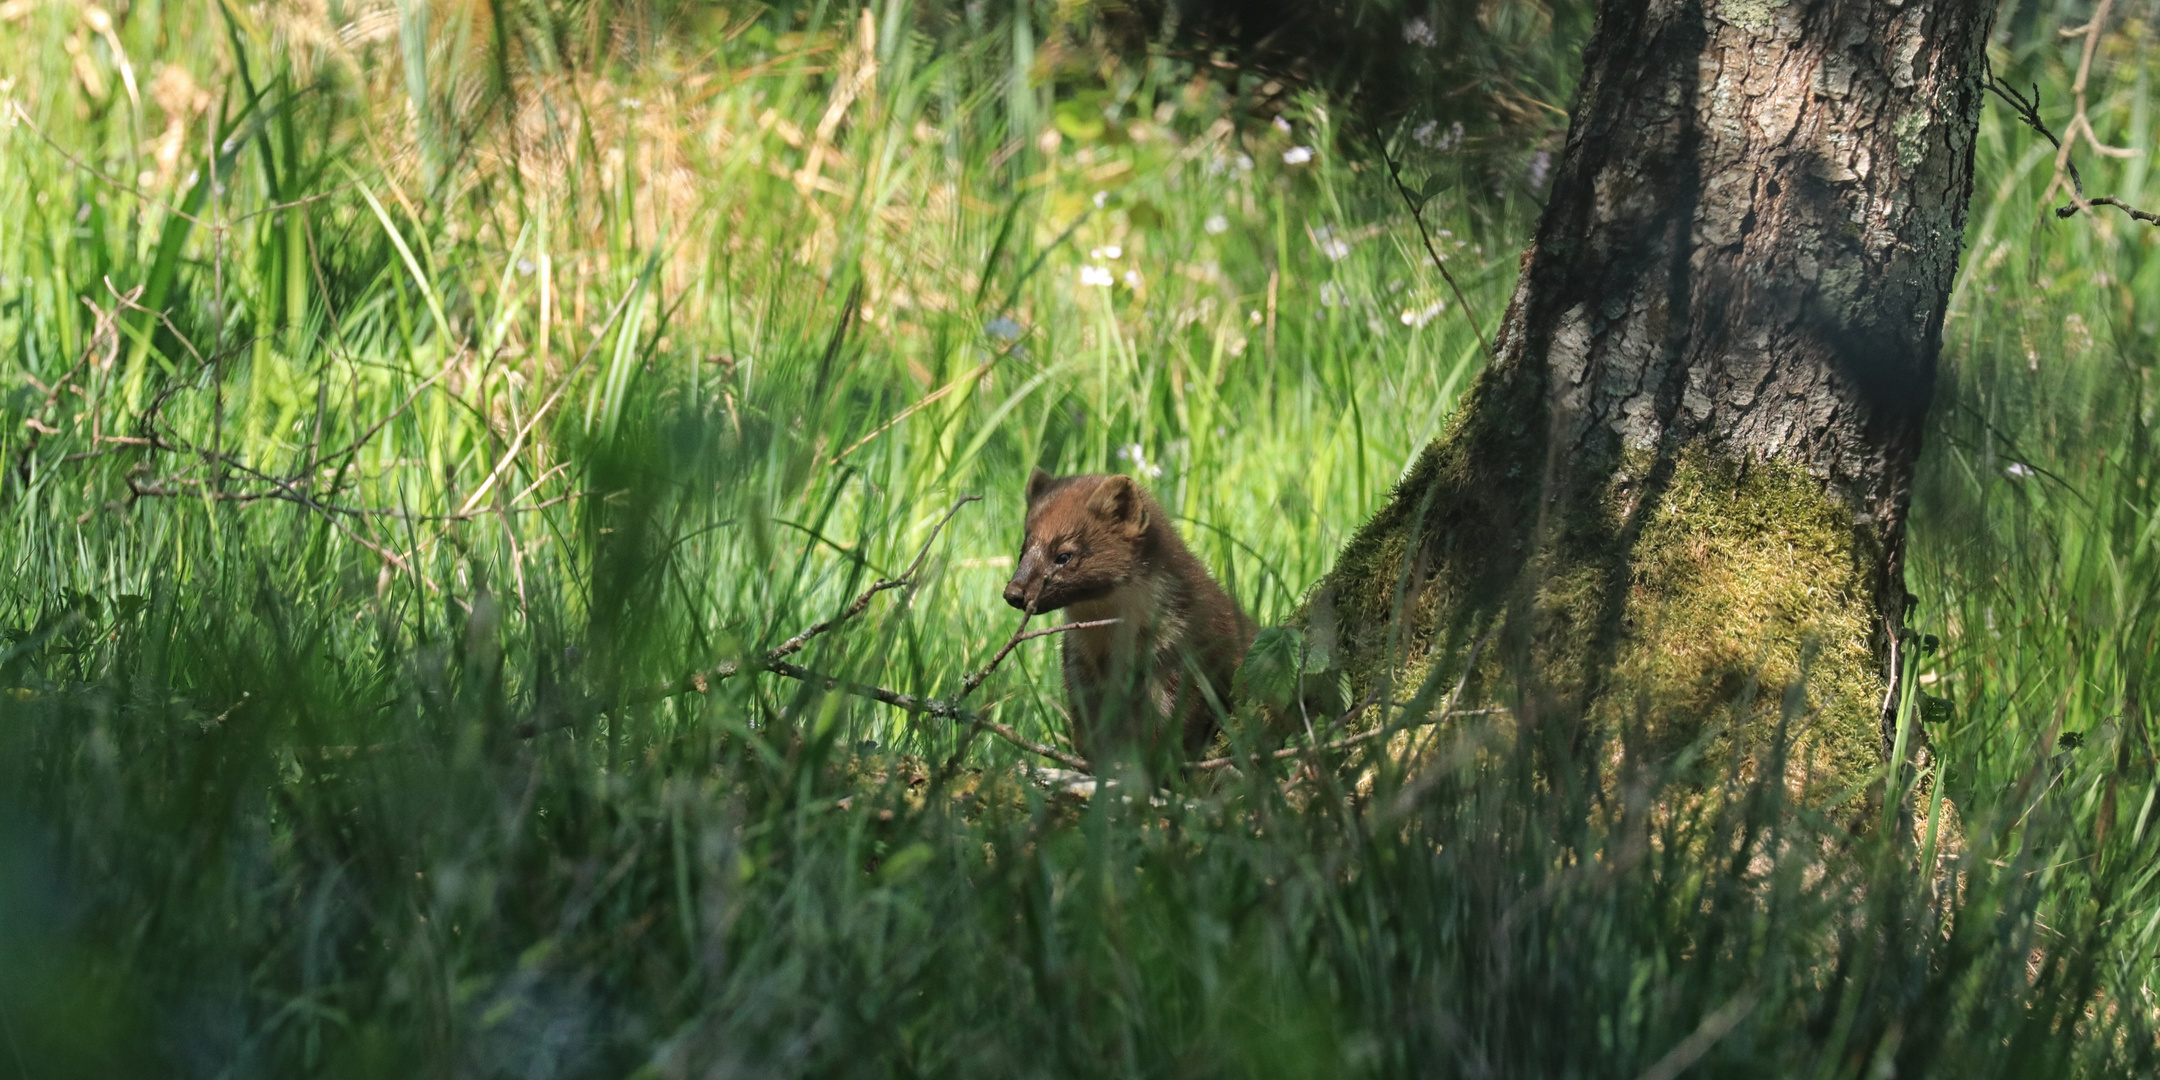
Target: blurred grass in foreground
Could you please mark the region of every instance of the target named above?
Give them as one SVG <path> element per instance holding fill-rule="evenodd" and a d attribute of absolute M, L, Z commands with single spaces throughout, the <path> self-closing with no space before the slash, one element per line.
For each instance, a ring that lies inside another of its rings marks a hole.
<path fill-rule="evenodd" d="M 1005 744 L 766 676 L 589 718 L 579 704 L 771 646 L 903 565 L 958 494 L 984 493 L 941 538 L 930 578 L 805 652 L 810 667 L 915 692 L 949 694 L 1010 630 L 999 600 L 1027 469 L 1133 471 L 1157 489 L 1187 538 L 1263 622 L 1284 617 L 1473 378 L 1482 352 L 1351 117 L 1246 77 L 1118 50 L 1084 9 L 504 6 L 137 5 L 120 14 L 60 3 L 1 7 L 0 254 L 5 535 L 0 554 L 0 1058 L 29 1075 L 1337 1074 L 1983 1076 L 2151 1074 L 2155 1062 L 2152 682 L 2160 520 L 2150 487 L 2160 232 L 2118 219 L 2041 221 L 2048 148 L 1992 108 L 1912 553 L 1919 625 L 1944 641 L 1922 664 L 1923 709 L 1965 831 L 1948 879 L 1920 872 L 1908 840 L 1842 837 L 1738 776 L 1711 809 L 1661 799 L 1657 774 L 1630 774 L 1610 805 L 1542 782 L 1526 754 L 1469 725 L 1439 734 L 1441 767 L 1372 790 L 1282 791 L 1259 774 L 1165 806 L 1060 803 L 1020 778 Z M 1497 321 L 1559 131 L 1408 121 L 1397 136 L 1480 327 Z M 2133 19 L 2110 36 L 2093 115 L 2103 139 L 2144 156 L 2087 166 L 2116 195 L 2154 205 L 2151 29 Z M 1032 738 L 1059 731 L 1054 644 L 1020 652 L 977 699 Z M 2024 4 L 1996 61 L 2007 78 L 2068 86 L 2072 13 Z M 1580 18 L 1524 5 L 1483 28 L 1493 52 L 1566 49 Z M 1565 85 L 1513 88 L 1564 109 Z"/>

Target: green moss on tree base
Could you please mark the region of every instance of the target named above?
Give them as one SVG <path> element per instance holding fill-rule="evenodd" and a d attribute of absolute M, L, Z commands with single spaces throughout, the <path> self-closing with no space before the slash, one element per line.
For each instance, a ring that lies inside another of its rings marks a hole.
<path fill-rule="evenodd" d="M 1306 607 L 1304 624 L 1331 651 L 1355 701 L 1379 690 L 1388 701 L 1434 700 L 1453 686 L 1475 641 L 1488 641 L 1467 684 L 1469 703 L 1504 703 L 1519 721 L 1566 732 L 1567 745 L 1607 748 L 1587 765 L 1624 749 L 1639 761 L 1691 761 L 1698 781 L 1761 769 L 1784 731 L 1786 787 L 1801 802 L 1823 809 L 1858 810 L 1881 763 L 1881 663 L 1874 631 L 1879 538 L 1815 478 L 1786 464 L 1734 460 L 1699 445 L 1662 459 L 1646 451 L 1615 451 L 1607 468 L 1571 468 L 1572 480 L 1537 481 L 1535 476 L 1480 481 L 1469 467 L 1473 446 L 1493 434 L 1460 429 L 1428 451 L 1385 509 L 1356 537 Z"/>
<path fill-rule="evenodd" d="M 1720 766 L 1733 755 L 1756 762 L 1782 723 L 1790 740 L 1790 778 L 1802 800 L 1822 806 L 1860 793 L 1880 763 L 1881 668 L 1873 647 L 1875 550 L 1864 530 L 1856 529 L 1850 511 L 1823 493 L 1819 481 L 1786 465 L 1721 461 L 1704 450 L 1684 455 L 1633 548 L 1621 635 L 1604 689 L 1591 704 L 1592 717 L 1659 756 L 1672 756 L 1709 735 L 1705 764 Z M 1597 599 L 1588 592 L 1548 595 L 1539 608 L 1558 611 Z"/>

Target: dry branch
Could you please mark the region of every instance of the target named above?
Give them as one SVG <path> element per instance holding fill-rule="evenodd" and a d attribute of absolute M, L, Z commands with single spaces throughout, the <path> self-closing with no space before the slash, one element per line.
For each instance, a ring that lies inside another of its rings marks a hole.
<path fill-rule="evenodd" d="M 1009 726 L 993 720 L 953 702 L 899 693 L 880 687 L 850 682 L 783 661 L 768 665 L 768 671 L 832 690 L 839 690 L 885 703 L 912 713 L 965 722 L 992 732 L 1017 747 L 1084 772 L 1092 771 L 1086 760 L 1045 744 L 1026 739 Z"/>
<path fill-rule="evenodd" d="M 814 638 L 854 618 L 864 611 L 877 594 L 893 589 L 912 586 L 926 561 L 932 546 L 941 532 L 962 507 L 982 498 L 976 495 L 966 495 L 957 500 L 935 527 L 906 571 L 894 578 L 880 580 L 869 587 L 833 618 L 812 625 L 767 653 L 768 663 L 798 651 Z"/>
<path fill-rule="evenodd" d="M 2099 37 L 2113 0 L 2103 0 L 2087 25 L 2063 31 L 2064 38 L 2083 35 L 2086 39 L 2073 89 L 2074 115 L 2063 137 L 2059 139 L 2039 116 L 2040 92 L 2036 83 L 2029 98 L 1998 76 L 1988 66 L 1983 68 L 1985 88 L 2002 100 L 2019 120 L 2048 140 L 2056 149 L 2055 174 L 2040 202 L 2049 204 L 2058 190 L 2067 190 L 2072 201 L 2052 211 L 2059 220 L 2102 205 L 2120 209 L 2134 220 L 2160 227 L 2160 215 L 2140 209 L 2111 195 L 2086 197 L 2082 177 L 2070 155 L 2081 135 L 2094 152 L 2110 157 L 2125 158 L 2135 156 L 2136 150 L 2108 146 L 2099 142 L 2087 112 L 2086 88 Z"/>
<path fill-rule="evenodd" d="M 1091 764 L 1080 756 L 1022 736 L 1015 729 L 965 705 L 963 700 L 985 682 L 1021 643 L 1050 635 L 1114 625 L 1117 618 L 1076 622 L 1030 631 L 1027 627 L 1035 612 L 1032 598 L 1015 629 L 984 667 L 965 676 L 959 694 L 951 699 L 934 698 L 854 681 L 799 665 L 787 659 L 816 638 L 860 616 L 881 592 L 914 586 L 934 543 L 961 508 L 981 498 L 970 494 L 959 498 L 937 523 L 905 572 L 873 583 L 831 618 L 817 622 L 751 661 L 732 661 L 627 695 L 617 703 L 599 704 L 592 712 L 606 712 L 620 704 L 641 704 L 709 690 L 713 683 L 750 670 L 761 670 L 813 686 L 876 701 L 915 715 L 959 722 L 990 733 L 1024 751 L 1084 773 L 1093 773 Z M 1270 754 L 1235 755 L 1186 763 L 1189 769 L 1205 771 L 1348 749 L 1401 731 L 1437 723 L 1445 719 L 1496 711 L 1455 709 L 1489 633 L 1469 653 L 1463 674 L 1442 709 L 1416 712 L 1413 719 L 1321 743 L 1281 749 Z M 1331 731 L 1351 721 L 1379 699 L 1377 692 L 1333 721 Z M 528 723 L 515 729 L 518 736 L 527 739 L 539 733 L 539 725 Z"/>
<path fill-rule="evenodd" d="M 982 684 L 1020 643 L 1040 637 L 1076 630 L 1104 627 L 1115 624 L 1120 620 L 1114 618 L 1064 624 L 1034 631 L 1024 631 L 1033 614 L 1032 601 L 1029 610 L 1024 614 L 1019 626 L 984 668 L 969 675 L 964 679 L 959 697 L 963 699 Z"/>

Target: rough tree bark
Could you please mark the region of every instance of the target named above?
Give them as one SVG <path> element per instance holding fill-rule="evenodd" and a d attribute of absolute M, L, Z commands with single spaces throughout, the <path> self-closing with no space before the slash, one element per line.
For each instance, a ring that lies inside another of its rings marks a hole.
<path fill-rule="evenodd" d="M 1906 604 L 1902 565 L 1909 490 L 1969 203 L 1984 46 L 1995 5 L 1982 0 L 1609 0 L 1598 18 L 1556 180 L 1486 371 L 1451 430 L 1425 450 L 1385 506 L 1352 540 L 1303 613 L 1311 637 L 1363 696 L 1383 687 L 1383 702 L 1452 685 L 1472 642 L 1496 633 L 1472 683 L 1513 698 L 1518 722 L 1557 749 L 1602 732 L 1642 750 L 1671 752 L 1708 731 L 1744 758 L 1781 724 L 1791 728 L 1793 784 L 1821 803 L 1849 800 L 1883 759 Z"/>

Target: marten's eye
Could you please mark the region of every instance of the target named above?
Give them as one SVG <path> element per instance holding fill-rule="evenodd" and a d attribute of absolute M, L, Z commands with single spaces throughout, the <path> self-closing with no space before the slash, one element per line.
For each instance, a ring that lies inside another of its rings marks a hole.
<path fill-rule="evenodd" d="M 1055 564 L 1061 566 L 1068 564 L 1074 557 L 1074 553 L 1070 551 L 1066 551 L 1057 555 L 1054 560 Z"/>

